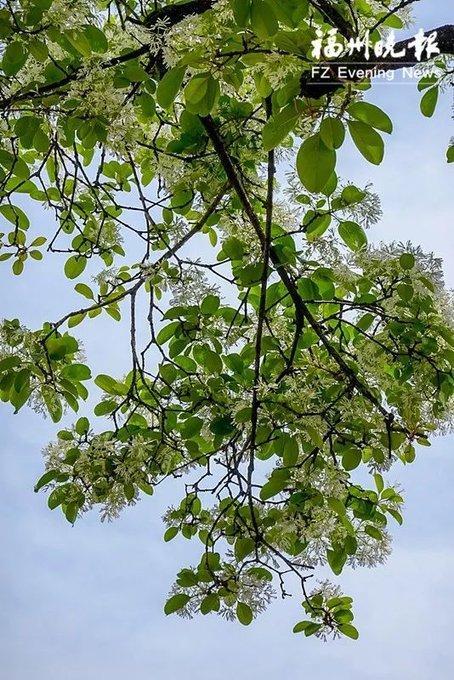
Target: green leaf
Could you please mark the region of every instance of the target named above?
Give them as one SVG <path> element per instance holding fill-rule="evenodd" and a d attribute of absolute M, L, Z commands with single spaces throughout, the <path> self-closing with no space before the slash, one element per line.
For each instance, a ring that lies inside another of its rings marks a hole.
<path fill-rule="evenodd" d="M 154 118 L 156 111 L 156 106 L 155 101 L 153 97 L 147 93 L 143 93 L 134 101 L 139 105 L 142 115 L 147 119 Z"/>
<path fill-rule="evenodd" d="M 252 610 L 248 604 L 241 602 L 237 603 L 236 611 L 237 617 L 240 623 L 246 626 L 252 622 L 253 618 L 253 614 Z"/>
<path fill-rule="evenodd" d="M 404 253 L 400 256 L 399 260 L 401 267 L 406 270 L 410 270 L 414 268 L 415 264 L 415 256 L 410 253 Z"/>
<path fill-rule="evenodd" d="M 27 53 L 23 44 L 18 41 L 14 41 L 8 44 L 3 54 L 2 67 L 6 76 L 15 76 L 24 65 L 27 60 Z"/>
<path fill-rule="evenodd" d="M 142 66 L 138 60 L 132 60 L 127 62 L 124 68 L 122 73 L 123 77 L 130 81 L 132 83 L 144 82 L 148 80 L 149 76 Z"/>
<path fill-rule="evenodd" d="M 405 450 L 404 454 L 405 460 L 408 463 L 413 463 L 416 457 L 416 451 L 414 446 L 410 445 L 408 445 Z"/>
<path fill-rule="evenodd" d="M 145 481 L 141 480 L 140 479 L 137 483 L 138 488 L 144 493 L 149 496 L 151 496 L 154 494 L 154 490 L 152 485 Z"/>
<path fill-rule="evenodd" d="M 177 536 L 179 532 L 179 528 L 175 526 L 173 526 L 168 528 L 164 534 L 164 542 L 168 542 L 172 540 Z"/>
<path fill-rule="evenodd" d="M 58 360 L 63 358 L 69 354 L 75 353 L 78 349 L 77 341 L 71 337 L 66 335 L 61 337 L 52 337 L 48 339 L 46 345 L 49 356 L 52 360 Z"/>
<path fill-rule="evenodd" d="M 301 181 L 308 191 L 315 193 L 321 192 L 333 173 L 336 163 L 336 152 L 325 145 L 319 134 L 315 134 L 304 142 L 300 148 L 297 157 L 296 165 L 298 174 Z"/>
<path fill-rule="evenodd" d="M 164 607 L 164 611 L 166 615 L 174 613 L 184 608 L 190 599 L 189 595 L 183 593 L 179 593 L 171 597 L 166 603 Z"/>
<path fill-rule="evenodd" d="M 366 192 L 361 190 L 356 187 L 352 185 L 347 185 L 343 190 L 341 196 L 343 202 L 347 205 L 353 205 L 361 202 L 366 196 Z"/>
<path fill-rule="evenodd" d="M 181 87 L 187 66 L 177 66 L 166 72 L 166 73 L 159 83 L 156 92 L 156 97 L 159 104 L 162 108 L 167 109 L 172 105 Z"/>
<path fill-rule="evenodd" d="M 184 93 L 187 109 L 193 113 L 205 116 L 212 112 L 220 93 L 220 89 L 219 82 L 209 73 L 196 75 L 190 80 L 185 89 Z"/>
<path fill-rule="evenodd" d="M 108 42 L 106 37 L 102 30 L 97 27 L 93 25 L 86 25 L 83 30 L 92 51 L 98 53 L 103 53 L 107 52 L 108 48 Z"/>
<path fill-rule="evenodd" d="M 357 468 L 360 464 L 362 459 L 361 449 L 352 448 L 345 452 L 342 456 L 342 464 L 345 470 L 350 471 Z"/>
<path fill-rule="evenodd" d="M 397 286 L 397 292 L 399 296 L 403 301 L 408 302 L 413 298 L 414 294 L 414 287 L 408 284 L 402 283 Z"/>
<path fill-rule="evenodd" d="M 11 391 L 9 399 L 11 403 L 14 407 L 14 413 L 18 413 L 30 397 L 31 393 L 30 382 L 26 381 L 23 387 L 19 392 L 15 390 Z"/>
<path fill-rule="evenodd" d="M 31 375 L 31 372 L 29 368 L 23 368 L 15 374 L 14 388 L 17 393 L 20 393 L 25 386 L 29 384 Z"/>
<path fill-rule="evenodd" d="M 82 256 L 72 256 L 66 261 L 64 269 L 66 277 L 70 279 L 74 279 L 81 275 L 85 269 L 87 262 L 86 258 Z"/>
<path fill-rule="evenodd" d="M 294 627 L 293 629 L 293 633 L 297 633 L 304 632 L 308 625 L 309 625 L 313 622 L 307 620 L 306 621 L 302 621 L 297 623 Z"/>
<path fill-rule="evenodd" d="M 235 20 L 237 24 L 240 28 L 244 28 L 247 24 L 250 17 L 251 4 L 251 0 L 229 0 L 230 4 L 232 8 Z"/>
<path fill-rule="evenodd" d="M 377 490 L 379 494 L 383 491 L 384 487 L 384 481 L 382 475 L 378 473 L 374 473 L 374 479 L 376 486 Z"/>
<path fill-rule="evenodd" d="M 352 625 L 347 623 L 343 623 L 338 626 L 338 630 L 344 635 L 350 638 L 355 640 L 359 638 L 359 634 L 356 628 Z"/>
<path fill-rule="evenodd" d="M 9 171 L 13 172 L 14 175 L 20 179 L 27 180 L 30 176 L 30 171 L 28 166 L 26 162 L 19 156 L 15 156 L 11 153 L 3 149 L 0 149 L 0 164 Z"/>
<path fill-rule="evenodd" d="M 305 636 L 308 637 L 313 635 L 316 633 L 322 628 L 322 624 L 318 624 L 314 622 L 309 622 L 309 625 L 306 626 L 304 632 Z"/>
<path fill-rule="evenodd" d="M 28 149 L 32 147 L 35 135 L 40 127 L 42 121 L 43 120 L 35 116 L 25 115 L 16 121 L 15 128 L 16 134 L 20 137 L 21 145 Z"/>
<path fill-rule="evenodd" d="M 76 461 L 80 457 L 81 453 L 79 449 L 75 447 L 74 447 L 70 449 L 69 449 L 66 454 L 64 460 L 65 464 L 73 465 Z"/>
<path fill-rule="evenodd" d="M 349 121 L 348 125 L 351 136 L 356 146 L 362 155 L 370 162 L 378 166 L 382 162 L 384 155 L 384 142 L 380 135 L 369 125 L 360 121 Z"/>
<path fill-rule="evenodd" d="M 13 263 L 12 268 L 13 273 L 17 276 L 21 275 L 24 269 L 24 264 L 23 260 L 19 259 L 18 259 Z"/>
<path fill-rule="evenodd" d="M 77 421 L 75 425 L 75 429 L 76 433 L 82 436 L 88 432 L 90 425 L 89 421 L 86 417 L 82 417 L 77 420 Z"/>
<path fill-rule="evenodd" d="M 235 556 L 238 562 L 242 561 L 245 557 L 253 552 L 255 547 L 255 541 L 250 538 L 238 538 L 235 543 L 235 548 L 234 550 Z"/>
<path fill-rule="evenodd" d="M 127 387 L 118 382 L 113 378 L 109 376 L 104 374 L 100 374 L 95 378 L 95 383 L 100 389 L 109 394 L 121 396 L 125 395 L 127 392 Z"/>
<path fill-rule="evenodd" d="M 184 421 L 181 431 L 183 438 L 189 439 L 199 434 L 203 426 L 204 422 L 202 419 L 195 416 L 193 416 Z"/>
<path fill-rule="evenodd" d="M 323 439 L 318 430 L 314 427 L 310 425 L 306 425 L 306 430 L 312 442 L 316 446 L 320 449 L 322 449 L 324 444 Z"/>
<path fill-rule="evenodd" d="M 447 151 L 447 162 L 450 163 L 454 163 L 454 145 L 453 145 L 449 147 Z"/>
<path fill-rule="evenodd" d="M 78 510 L 79 510 L 78 505 L 77 503 L 73 502 L 71 502 L 64 506 L 64 513 L 67 520 L 72 524 L 74 524 L 77 518 Z"/>
<path fill-rule="evenodd" d="M 345 138 L 345 129 L 342 121 L 338 118 L 329 116 L 323 119 L 320 128 L 320 135 L 321 139 L 327 148 L 332 149 L 337 149 L 341 147 Z"/>
<path fill-rule="evenodd" d="M 400 525 L 404 524 L 403 523 L 403 519 L 401 514 L 396 510 L 389 508 L 388 507 L 387 511 L 395 520 Z"/>
<path fill-rule="evenodd" d="M 204 362 L 205 367 L 210 373 L 214 374 L 218 374 L 222 372 L 223 364 L 221 357 L 215 352 L 209 349 L 205 349 L 204 354 Z"/>
<path fill-rule="evenodd" d="M 229 237 L 223 244 L 222 249 L 226 257 L 235 260 L 240 260 L 243 256 L 245 252 L 245 248 L 242 241 L 235 237 Z"/>
<path fill-rule="evenodd" d="M 189 569 L 182 569 L 178 574 L 177 582 L 179 586 L 186 587 L 190 587 L 198 584 L 199 580 L 198 576 L 194 572 Z"/>
<path fill-rule="evenodd" d="M 352 117 L 367 124 L 372 127 L 387 133 L 392 133 L 393 129 L 393 124 L 389 116 L 378 107 L 368 102 L 360 101 L 351 104 L 347 110 Z"/>
<path fill-rule="evenodd" d="M 267 152 L 278 146 L 289 134 L 294 128 L 305 107 L 301 100 L 296 99 L 286 106 L 278 113 L 270 118 L 263 127 L 262 138 L 264 148 Z"/>
<path fill-rule="evenodd" d="M 90 287 L 85 284 L 81 283 L 77 283 L 75 287 L 76 292 L 77 292 L 82 295 L 86 298 L 90 300 L 94 300 L 94 295 Z"/>
<path fill-rule="evenodd" d="M 265 0 L 252 0 L 251 11 L 251 26 L 256 35 L 263 39 L 266 39 L 276 34 L 279 28 L 278 22 L 274 11 L 270 3 Z"/>
<path fill-rule="evenodd" d="M 14 225 L 24 230 L 28 229 L 30 225 L 29 219 L 22 209 L 17 206 L 13 205 L 0 205 L 0 213 L 10 222 Z"/>
<path fill-rule="evenodd" d="M 48 412 L 53 422 L 57 423 L 62 419 L 63 411 L 60 399 L 51 395 L 44 393 L 43 398 Z M 67 400 L 69 395 L 66 395 Z"/>
<path fill-rule="evenodd" d="M 362 227 L 356 223 L 351 221 L 343 221 L 338 228 L 339 235 L 346 245 L 353 251 L 357 251 L 367 246 L 367 237 Z"/>
<path fill-rule="evenodd" d="M 203 301 L 201 305 L 201 310 L 202 314 L 207 315 L 212 315 L 216 313 L 220 305 L 220 298 L 216 295 L 209 294 L 211 295 L 206 296 Z"/>
<path fill-rule="evenodd" d="M 434 74 L 426 74 L 419 80 L 418 85 L 418 91 L 422 91 L 434 85 L 438 82 L 437 76 Z"/>
<path fill-rule="evenodd" d="M 73 314 L 70 319 L 69 317 L 68 324 L 68 328 L 72 328 L 78 325 L 83 322 L 86 317 L 86 313 L 81 313 L 83 314 Z"/>
<path fill-rule="evenodd" d="M 20 363 L 20 359 L 16 356 L 8 356 L 0 360 L 0 373 L 6 371 L 8 371 L 12 368 L 19 365 Z"/>
<path fill-rule="evenodd" d="M 56 478 L 59 474 L 59 470 L 48 470 L 42 475 L 35 485 L 34 490 L 36 493 L 43 487 L 48 484 Z"/>
<path fill-rule="evenodd" d="M 343 551 L 338 551 L 327 549 L 326 554 L 328 563 L 332 570 L 335 575 L 339 575 L 341 573 L 347 559 L 347 553 Z"/>
<path fill-rule="evenodd" d="M 420 105 L 420 109 L 424 116 L 428 117 L 432 117 L 435 111 L 438 100 L 439 94 L 439 87 L 433 87 L 426 91 L 421 100 Z"/>
<path fill-rule="evenodd" d="M 331 216 L 328 214 L 320 215 L 316 217 L 312 214 L 306 228 L 306 236 L 309 242 L 314 242 L 324 234 L 329 227 L 331 223 Z"/>
<path fill-rule="evenodd" d="M 89 367 L 83 364 L 76 363 L 65 367 L 62 371 L 62 375 L 66 378 L 70 380 L 82 381 L 91 379 L 91 371 Z"/>
<path fill-rule="evenodd" d="M 382 19 L 383 17 L 387 17 L 383 21 L 383 25 L 392 28 L 396 29 L 400 29 L 404 27 L 404 24 L 401 18 L 395 14 L 388 15 L 387 13 L 382 13 L 377 15 L 377 19 Z"/>
<path fill-rule="evenodd" d="M 163 328 L 158 334 L 157 339 L 157 344 L 162 345 L 166 343 L 174 336 L 176 329 L 180 327 L 180 321 L 174 321 Z"/>
<path fill-rule="evenodd" d="M 350 623 L 353 619 L 354 618 L 353 614 L 350 609 L 337 609 L 334 613 L 334 617 L 337 623 Z"/>
<path fill-rule="evenodd" d="M 210 427 L 210 431 L 214 434 L 220 436 L 224 436 L 232 433 L 235 429 L 230 416 L 221 416 L 216 418 L 211 422 Z"/>
<path fill-rule="evenodd" d="M 91 48 L 89 40 L 86 36 L 82 31 L 76 30 L 70 29 L 72 30 L 66 30 L 63 34 L 66 39 L 75 50 L 85 57 L 91 57 Z"/>
<path fill-rule="evenodd" d="M 200 612 L 204 615 L 213 611 L 219 611 L 220 605 L 220 599 L 218 595 L 214 593 L 209 593 L 202 601 L 200 607 Z"/>
<path fill-rule="evenodd" d="M 296 438 L 289 437 L 285 439 L 284 443 L 283 456 L 283 463 L 286 467 L 290 467 L 295 466 L 298 460 L 299 452 L 298 442 Z M 309 330 L 305 332 L 310 332 Z"/>
<path fill-rule="evenodd" d="M 132 501 L 135 495 L 135 488 L 132 482 L 128 482 L 123 485 L 123 489 L 125 496 L 125 497 L 128 502 Z"/>
<path fill-rule="evenodd" d="M 271 582 L 273 581 L 273 575 L 268 569 L 261 567 L 253 567 L 248 570 L 248 574 L 260 580 Z"/>
<path fill-rule="evenodd" d="M 95 415 L 100 416 L 109 414 L 113 412 L 117 406 L 116 402 L 112 400 L 105 400 L 96 405 L 94 411 Z"/>
<path fill-rule="evenodd" d="M 54 509 L 60 505 L 65 502 L 69 489 L 68 485 L 64 485 L 58 487 L 53 490 L 48 499 L 48 506 L 50 510 Z"/>
<path fill-rule="evenodd" d="M 265 501 L 273 497 L 282 491 L 287 485 L 287 480 L 282 480 L 272 479 L 264 484 L 261 489 L 260 494 L 261 500 Z"/>
<path fill-rule="evenodd" d="M 365 528 L 365 533 L 377 540 L 381 540 L 383 537 L 381 532 L 375 526 L 371 525 L 367 525 Z"/>
<path fill-rule="evenodd" d="M 43 63 L 48 58 L 49 52 L 47 45 L 39 40 L 33 39 L 28 43 L 28 47 L 30 52 L 36 60 Z"/>

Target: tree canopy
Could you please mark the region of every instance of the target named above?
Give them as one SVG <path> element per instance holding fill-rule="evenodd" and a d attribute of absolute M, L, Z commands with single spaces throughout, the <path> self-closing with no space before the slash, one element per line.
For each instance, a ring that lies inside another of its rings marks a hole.
<path fill-rule="evenodd" d="M 193 0 L 186 2 L 131 0 L 10 0 L 0 3 L 1 72 L 0 77 L 0 260 L 4 269 L 19 277 L 32 259 L 60 258 L 67 284 L 80 295 L 80 305 L 32 330 L 15 318 L 0 325 L 0 396 L 16 412 L 27 404 L 59 423 L 65 411 L 80 411 L 73 426 L 59 431 L 45 450 L 45 471 L 35 488 L 47 490 L 50 509 L 60 508 L 71 523 L 94 505 L 109 519 L 165 481 L 175 480 L 175 504 L 165 514 L 165 543 L 181 535 L 200 545 L 200 562 L 181 569 L 165 605 L 167 615 L 218 612 L 247 626 L 275 595 L 299 594 L 303 611 L 294 633 L 356 637 L 351 600 L 331 581 L 317 581 L 317 570 L 326 564 L 337 577 L 345 566 L 373 566 L 384 561 L 390 550 L 389 522 L 401 523 L 402 494 L 382 476 L 393 466 L 414 463 L 416 445 L 428 446 L 431 435 L 447 423 L 452 412 L 454 340 L 451 305 L 437 260 L 409 244 L 369 245 L 367 231 L 380 218 L 380 203 L 371 186 L 358 187 L 336 175 L 336 161 L 348 134 L 358 151 L 358 161 L 380 165 L 393 124 L 388 115 L 364 97 L 371 84 L 354 67 L 345 81 L 338 66 L 348 62 L 348 42 L 369 33 L 381 68 L 391 70 L 420 61 L 409 39 L 397 43 L 408 55 L 398 60 L 382 52 L 392 32 L 409 25 L 412 0 Z M 125 375 L 93 375 L 77 336 L 77 327 L 103 314 L 130 328 L 130 371 Z M 422 115 L 433 116 L 440 91 L 453 82 L 454 26 L 442 26 L 437 31 L 440 53 L 427 64 L 419 82 Z M 323 82 L 315 76 L 313 44 L 336 34 L 342 53 Z M 35 201 L 53 217 L 44 231 L 28 215 Z M 99 394 L 93 414 L 83 402 Z M 454 148 L 447 139 L 447 161 L 454 162 Z"/>

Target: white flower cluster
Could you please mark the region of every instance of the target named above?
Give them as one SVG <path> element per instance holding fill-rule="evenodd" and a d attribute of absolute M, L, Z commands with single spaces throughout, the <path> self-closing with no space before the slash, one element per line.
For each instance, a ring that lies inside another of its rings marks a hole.
<path fill-rule="evenodd" d="M 88 0 L 53 0 L 45 14 L 45 18 L 44 23 L 48 22 L 53 26 L 62 30 L 72 29 L 77 28 L 93 19 L 93 3 Z"/>
<path fill-rule="evenodd" d="M 85 442 L 77 442 L 77 434 L 73 441 L 50 442 L 43 452 L 47 470 L 57 470 L 62 474 L 66 474 L 70 477 L 74 494 L 82 493 L 86 499 L 82 510 L 87 511 L 97 504 L 101 504 L 101 520 L 116 518 L 126 505 L 137 502 L 139 494 L 135 484 L 145 476 L 146 462 L 150 455 L 150 451 L 145 441 L 139 438 L 130 443 L 122 444 L 116 440 L 105 435 L 88 436 Z M 129 483 L 134 485 L 133 497 L 128 500 L 125 494 L 125 488 Z M 77 459 L 67 462 L 68 453 L 76 448 L 78 452 Z"/>
<path fill-rule="evenodd" d="M 268 581 L 258 578 L 250 573 L 244 572 L 240 574 L 236 573 L 234 564 L 225 563 L 222 570 L 216 572 L 217 581 L 228 583 L 228 589 L 220 598 L 219 615 L 230 621 L 236 620 L 236 606 L 239 601 L 249 606 L 254 616 L 256 616 L 265 611 L 267 607 L 276 596 L 274 589 Z M 216 591 L 212 584 L 201 582 L 195 586 L 183 589 L 190 597 L 190 601 L 177 613 L 182 617 L 191 619 L 194 615 L 199 613 L 201 604 L 207 595 Z M 174 595 L 182 592 L 182 588 L 175 583 L 169 595 Z"/>
<path fill-rule="evenodd" d="M 188 305 L 198 305 L 202 299 L 209 294 L 218 294 L 218 289 L 209 282 L 208 278 L 205 273 L 194 264 L 189 268 L 185 268 L 181 270 L 179 279 L 175 282 L 169 282 L 168 286 L 172 294 L 172 298 L 170 302 L 171 306 Z"/>
<path fill-rule="evenodd" d="M 213 11 L 200 15 L 192 15 L 188 16 L 167 31 L 163 55 L 166 66 L 170 68 L 176 65 L 184 54 L 193 51 L 201 53 L 205 56 L 214 55 L 219 48 L 223 38 L 227 39 L 230 34 L 230 24 L 233 17 L 232 9 L 228 0 L 218 0 L 213 7 Z"/>

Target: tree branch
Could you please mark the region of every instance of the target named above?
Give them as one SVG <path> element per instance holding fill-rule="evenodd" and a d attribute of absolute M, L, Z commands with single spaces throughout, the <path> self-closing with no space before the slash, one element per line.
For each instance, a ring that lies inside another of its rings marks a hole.
<path fill-rule="evenodd" d="M 344 17 L 334 6 L 330 4 L 329 0 L 310 0 L 310 4 L 322 14 L 333 26 L 338 28 L 339 31 L 344 37 L 349 38 L 353 37 L 354 33 L 353 29 L 349 22 Z"/>
<path fill-rule="evenodd" d="M 250 455 L 247 474 L 249 505 L 257 541 L 259 537 L 259 529 L 252 496 L 252 484 L 255 462 L 255 453 L 257 444 L 258 416 L 260 406 L 259 393 L 263 330 L 266 314 L 266 303 L 270 258 L 271 249 L 274 189 L 274 179 L 276 170 L 274 148 L 268 152 L 266 212 L 265 229 L 263 248 L 263 270 L 262 274 L 255 349 L 254 376 L 251 410 L 251 424 Z M 267 98 L 266 105 L 267 120 L 271 117 L 272 109 L 271 100 Z"/>
<path fill-rule="evenodd" d="M 270 249 L 270 259 L 287 290 L 294 304 L 296 318 L 301 324 L 305 319 L 313 329 L 329 355 L 337 364 L 343 373 L 348 379 L 350 385 L 355 388 L 373 404 L 386 420 L 392 420 L 392 416 L 383 406 L 380 401 L 371 391 L 357 376 L 355 372 L 346 362 L 339 352 L 329 341 L 325 334 L 324 330 L 312 314 L 305 302 L 300 295 L 296 284 L 281 261 L 278 252 L 271 244 Z M 228 178 L 237 195 L 250 222 L 263 248 L 266 244 L 266 239 L 260 221 L 251 204 L 231 158 L 211 116 L 199 117 L 210 138 Z"/>
<path fill-rule="evenodd" d="M 192 15 L 198 15 L 203 13 L 211 8 L 215 0 L 190 0 L 189 2 L 167 5 L 156 10 L 146 17 L 144 23 L 145 26 L 150 27 L 154 25 L 158 21 L 168 19 L 171 27 L 186 17 Z"/>
<path fill-rule="evenodd" d="M 195 14 L 201 14 L 211 8 L 215 0 L 196 0 L 182 4 L 172 5 L 159 8 L 146 17 L 143 23 L 135 20 L 131 22 L 151 28 L 159 21 L 168 20 L 168 27 L 170 28 L 186 17 Z M 85 75 L 84 67 L 80 67 L 56 82 L 40 85 L 32 90 L 20 91 L 6 98 L 0 100 L 0 110 L 6 109 L 17 102 L 39 98 L 56 92 Z M 105 70 L 145 55 L 149 52 L 149 45 L 145 44 L 136 49 L 114 57 L 100 63 L 99 68 Z M 156 61 L 156 57 L 152 57 L 152 63 Z"/>
<path fill-rule="evenodd" d="M 122 292 L 107 298 L 104 300 L 96 302 L 89 306 L 68 313 L 59 320 L 52 324 L 52 329 L 45 337 L 43 342 L 62 326 L 65 322 L 74 317 L 100 309 L 121 301 L 129 295 L 135 295 L 145 282 L 148 276 L 139 275 L 138 279 L 131 288 L 123 290 Z M 226 182 L 221 189 L 200 219 L 175 245 L 171 247 L 155 262 L 150 265 L 153 267 L 158 267 L 164 262 L 168 260 L 176 254 L 190 239 L 200 231 L 216 210 L 225 194 L 229 186 Z"/>

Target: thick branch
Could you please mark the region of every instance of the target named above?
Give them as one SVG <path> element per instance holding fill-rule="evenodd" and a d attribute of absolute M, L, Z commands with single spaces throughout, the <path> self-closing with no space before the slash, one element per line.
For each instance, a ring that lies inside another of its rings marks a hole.
<path fill-rule="evenodd" d="M 270 259 L 287 290 L 294 304 L 296 319 L 301 324 L 305 319 L 315 332 L 330 356 L 337 364 L 349 382 L 353 386 L 375 406 L 388 422 L 392 417 L 382 405 L 380 401 L 371 391 L 357 376 L 355 372 L 346 362 L 342 356 L 326 337 L 324 330 L 312 314 L 305 302 L 300 295 L 296 284 L 281 261 L 278 253 L 272 244 L 270 250 Z M 261 223 L 251 204 L 235 167 L 216 126 L 211 116 L 200 117 L 229 180 L 239 199 L 263 248 L 266 246 L 266 240 Z"/>
<path fill-rule="evenodd" d="M 342 35 L 347 38 L 353 37 L 354 32 L 352 27 L 339 11 L 327 0 L 310 0 L 310 4 L 321 13 L 330 24 L 337 28 Z"/>
<path fill-rule="evenodd" d="M 160 8 L 154 11 L 145 19 L 144 24 L 148 27 L 152 27 L 158 20 L 168 20 L 168 25 L 172 26 L 188 16 L 201 14 L 211 8 L 215 0 L 192 0 L 188 2 L 169 5 Z"/>

